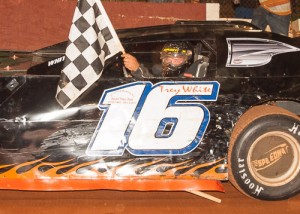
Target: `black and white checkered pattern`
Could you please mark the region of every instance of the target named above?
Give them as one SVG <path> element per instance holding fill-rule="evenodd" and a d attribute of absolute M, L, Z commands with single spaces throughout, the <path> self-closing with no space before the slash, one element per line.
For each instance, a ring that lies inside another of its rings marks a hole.
<path fill-rule="evenodd" d="M 66 55 L 60 80 L 58 86 L 56 97 L 57 100 L 65 109 L 71 104 L 85 91 L 95 82 L 100 78 L 103 70 L 105 60 L 124 50 L 106 13 L 100 0 L 78 0 L 73 19 L 69 35 L 69 42 L 66 51 Z"/>

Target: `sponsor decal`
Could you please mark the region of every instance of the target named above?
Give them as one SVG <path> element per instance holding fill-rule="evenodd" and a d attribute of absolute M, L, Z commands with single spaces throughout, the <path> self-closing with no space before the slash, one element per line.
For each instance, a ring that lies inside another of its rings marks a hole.
<path fill-rule="evenodd" d="M 228 50 L 228 55 L 227 60 L 226 67 L 256 67 L 261 66 L 267 64 L 271 61 L 272 57 L 279 54 L 290 52 L 295 52 L 300 51 L 300 49 L 291 45 L 277 41 L 268 39 L 256 38 L 227 38 Z"/>
<path fill-rule="evenodd" d="M 288 128 L 289 132 L 290 132 L 295 135 L 296 135 L 300 136 L 300 124 L 294 123 L 293 126 L 293 128 L 292 126 L 289 130 Z"/>
<path fill-rule="evenodd" d="M 252 161 L 252 165 L 254 166 L 257 171 L 264 169 L 265 169 L 271 166 L 281 159 L 283 157 L 288 154 L 289 146 L 286 144 L 285 143 L 275 147 L 263 154 L 261 159 L 254 160 Z"/>
<path fill-rule="evenodd" d="M 65 60 L 65 56 L 61 56 L 63 57 L 60 57 L 56 59 L 48 61 L 48 67 L 55 65 L 64 61 Z"/>
<path fill-rule="evenodd" d="M 240 176 L 244 183 L 245 184 L 246 184 L 249 189 L 252 190 L 252 194 L 259 196 L 260 194 L 264 189 L 263 187 L 257 184 L 252 180 L 251 179 L 247 173 L 245 167 L 245 160 L 240 158 L 239 157 L 238 162 L 239 172 L 238 172 Z"/>
<path fill-rule="evenodd" d="M 136 156 L 159 156 L 182 155 L 187 154 L 194 150 L 199 144 L 205 132 L 210 119 L 210 113 L 203 103 L 206 101 L 216 101 L 219 90 L 219 83 L 215 81 L 160 82 L 154 85 L 150 82 L 143 82 L 141 81 L 105 90 L 99 102 L 99 109 L 104 111 L 87 149 L 86 153 L 90 156 L 122 156 L 125 150 Z"/>

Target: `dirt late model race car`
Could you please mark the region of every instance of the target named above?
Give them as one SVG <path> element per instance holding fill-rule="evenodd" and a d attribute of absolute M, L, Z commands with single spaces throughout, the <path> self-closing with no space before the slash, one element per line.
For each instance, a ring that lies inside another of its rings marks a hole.
<path fill-rule="evenodd" d="M 266 32 L 257 29 L 249 23 L 237 21 L 228 22 L 218 21 L 205 22 L 197 21 L 179 21 L 171 25 L 156 26 L 118 30 L 117 34 L 125 50 L 149 67 L 160 62 L 160 52 L 165 42 L 188 41 L 194 48 L 193 62 L 188 77 L 160 77 L 136 78 L 129 75 L 122 66 L 118 56 L 106 63 L 101 78 L 72 105 L 64 110 L 57 102 L 55 97 L 67 43 L 65 42 L 32 52 L 1 51 L 0 106 L 0 188 L 7 189 L 40 190 L 101 189 L 166 189 L 159 184 L 164 184 L 171 189 L 188 189 L 198 181 L 225 181 L 229 180 L 242 192 L 251 197 L 264 200 L 279 200 L 293 196 L 300 191 L 300 120 L 300 40 Z"/>

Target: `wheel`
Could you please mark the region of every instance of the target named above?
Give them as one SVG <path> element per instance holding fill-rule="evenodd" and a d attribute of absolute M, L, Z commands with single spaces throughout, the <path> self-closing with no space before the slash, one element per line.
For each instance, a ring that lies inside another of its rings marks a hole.
<path fill-rule="evenodd" d="M 300 177 L 299 173 L 300 167 L 300 122 L 299 117 L 284 109 L 274 106 L 258 106 L 252 108 L 243 115 L 241 117 L 236 124 L 231 137 L 228 156 L 229 172 L 229 179 L 232 184 L 243 193 L 250 197 L 263 200 L 280 200 L 288 198 L 299 192 L 300 188 Z"/>

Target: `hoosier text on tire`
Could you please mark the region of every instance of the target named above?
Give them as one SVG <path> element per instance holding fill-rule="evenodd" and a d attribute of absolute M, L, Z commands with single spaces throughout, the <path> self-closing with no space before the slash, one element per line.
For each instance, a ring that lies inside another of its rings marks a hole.
<path fill-rule="evenodd" d="M 299 192 L 300 186 L 300 179 L 299 175 L 300 163 L 300 140 L 299 131 L 296 130 L 300 123 L 297 116 L 281 108 L 274 106 L 259 106 L 251 109 L 242 116 L 237 123 L 232 134 L 229 151 L 229 179 L 233 184 L 237 188 L 242 192 L 247 195 L 254 198 L 266 200 L 278 200 L 287 198 Z"/>

